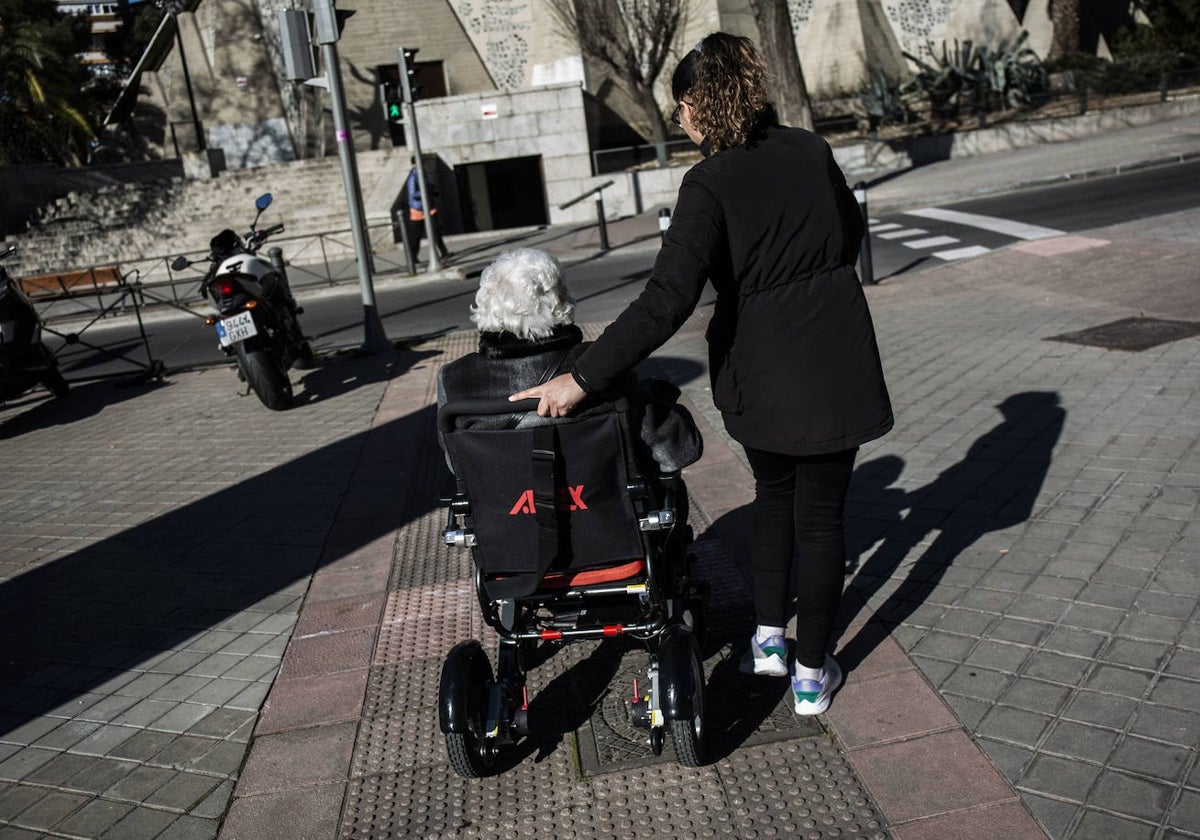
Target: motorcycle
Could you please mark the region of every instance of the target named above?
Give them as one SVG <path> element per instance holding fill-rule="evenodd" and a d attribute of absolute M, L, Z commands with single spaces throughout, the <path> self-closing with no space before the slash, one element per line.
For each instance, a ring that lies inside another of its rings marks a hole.
<path fill-rule="evenodd" d="M 0 265 L 0 403 L 20 395 L 40 384 L 47 388 L 55 398 L 65 397 L 69 392 L 69 386 L 59 371 L 57 361 L 41 341 L 42 323 L 34 307 L 4 267 Z M 10 246 L 0 254 L 0 260 L 16 253 L 15 246 Z"/>
<path fill-rule="evenodd" d="M 268 409 L 285 410 L 293 402 L 293 389 L 287 372 L 293 367 L 304 369 L 313 363 L 313 351 L 297 320 L 302 312 L 291 293 L 281 251 L 278 247 L 269 248 L 266 260 L 257 253 L 268 238 L 285 230 L 282 222 L 258 231 L 257 226 L 260 217 L 274 200 L 268 192 L 255 201 L 257 212 L 248 232 L 244 237 L 226 228 L 210 241 L 210 254 L 205 260 L 210 266 L 200 286 L 200 294 L 211 301 L 218 313 L 205 318 L 207 324 L 215 327 L 220 348 L 228 356 L 235 356 L 240 379 L 248 384 Z M 196 264 L 181 255 L 170 264 L 176 272 Z"/>

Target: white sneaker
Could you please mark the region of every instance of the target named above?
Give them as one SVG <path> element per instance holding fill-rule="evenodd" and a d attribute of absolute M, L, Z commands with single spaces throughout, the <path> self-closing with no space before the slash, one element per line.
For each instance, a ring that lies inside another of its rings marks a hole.
<path fill-rule="evenodd" d="M 828 709 L 833 694 L 842 683 L 843 675 L 836 661 L 827 654 L 825 662 L 823 680 L 801 679 L 792 673 L 792 687 L 795 698 L 794 710 L 797 715 L 808 716 L 822 714 Z"/>
<path fill-rule="evenodd" d="M 782 635 L 768 636 L 760 645 L 756 634 L 752 634 L 749 650 L 740 661 L 739 670 L 743 673 L 781 677 L 788 676 L 786 641 Z"/>

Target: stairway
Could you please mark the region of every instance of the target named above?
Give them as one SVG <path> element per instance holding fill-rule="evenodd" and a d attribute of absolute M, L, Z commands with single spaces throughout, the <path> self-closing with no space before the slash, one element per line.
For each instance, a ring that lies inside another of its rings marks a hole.
<path fill-rule="evenodd" d="M 224 172 L 211 180 L 174 180 L 112 185 L 88 192 L 73 192 L 38 211 L 24 232 L 7 238 L 19 251 L 8 267 L 15 276 L 33 276 L 182 254 L 206 252 L 210 238 L 226 226 L 244 234 L 255 215 L 255 197 L 270 191 L 275 203 L 262 215 L 262 226 L 282 222 L 286 225 L 285 238 L 348 230 L 350 225 L 339 157 L 335 156 Z M 355 154 L 368 222 L 384 221 L 410 167 L 405 149 L 385 149 Z"/>

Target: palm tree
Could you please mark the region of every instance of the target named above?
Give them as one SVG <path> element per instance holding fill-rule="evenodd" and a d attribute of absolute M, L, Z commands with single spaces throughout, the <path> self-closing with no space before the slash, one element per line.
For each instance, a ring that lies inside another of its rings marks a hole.
<path fill-rule="evenodd" d="M 0 165 L 39 163 L 69 165 L 83 163 L 94 132 L 88 114 L 87 73 L 70 47 L 78 32 L 78 23 L 61 18 L 50 3 L 53 16 L 46 16 L 44 3 L 22 1 L 19 12 L 11 1 L 0 5 L 0 122 L 6 129 L 0 133 Z"/>

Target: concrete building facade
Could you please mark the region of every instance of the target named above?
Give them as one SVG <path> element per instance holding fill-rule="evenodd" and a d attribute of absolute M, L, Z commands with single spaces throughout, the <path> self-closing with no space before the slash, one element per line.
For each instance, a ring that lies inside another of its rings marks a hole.
<path fill-rule="evenodd" d="M 447 225 L 467 230 L 595 217 L 589 201 L 561 211 L 560 206 L 598 183 L 591 153 L 605 143 L 605 128 L 622 122 L 639 129 L 637 111 L 619 83 L 588 62 L 542 0 L 340 0 L 338 10 L 353 10 L 337 44 L 355 148 L 373 150 L 405 145 L 408 137 L 384 115 L 389 81 L 395 82 L 398 49 L 417 48 L 416 64 L 425 95 L 416 108 L 428 167 L 445 196 Z M 227 167 L 248 167 L 333 152 L 327 97 L 323 91 L 284 80 L 278 11 L 304 5 L 304 0 L 191 0 L 191 8 L 176 16 L 207 146 L 223 150 Z M 793 33 L 810 93 L 816 99 L 851 95 L 877 70 L 896 80 L 911 71 L 905 54 L 920 55 L 954 39 L 994 45 L 1015 40 L 1024 28 L 1034 49 L 1047 50 L 1052 32 L 1046 0 L 788 0 Z M 178 49 L 166 49 L 155 67 L 141 67 L 140 90 L 163 110 L 175 134 L 166 133 L 164 156 L 181 147 L 196 148 Z M 758 39 L 749 0 L 689 0 L 686 21 L 675 44 L 676 60 L 704 34 L 721 28 Z M 666 77 L 657 94 L 665 114 L 671 107 Z"/>

